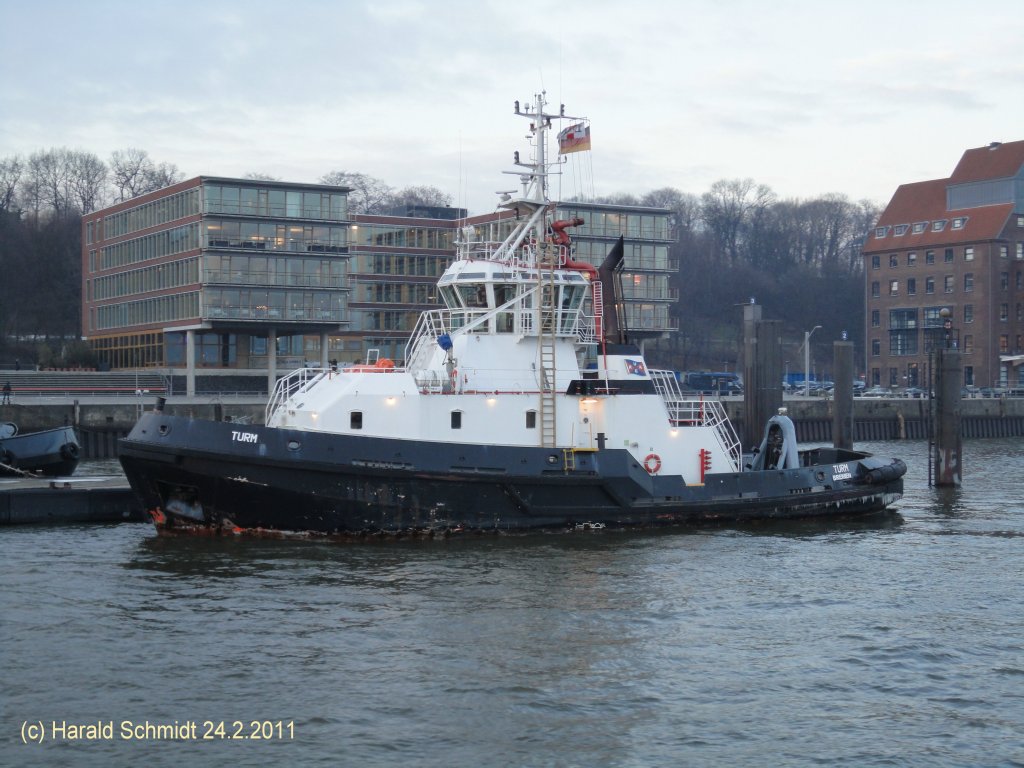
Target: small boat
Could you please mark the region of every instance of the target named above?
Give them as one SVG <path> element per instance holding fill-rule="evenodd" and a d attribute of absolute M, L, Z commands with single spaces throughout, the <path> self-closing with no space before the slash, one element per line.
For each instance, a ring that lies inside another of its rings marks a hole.
<path fill-rule="evenodd" d="M 269 399 L 264 427 L 171 416 L 159 401 L 119 444 L 120 460 L 129 481 L 161 533 L 325 536 L 343 538 L 541 530 L 572 531 L 862 515 L 881 512 L 901 498 L 906 464 L 857 451 L 827 448 L 799 450 L 792 421 L 783 412 L 768 421 L 761 444 L 745 453 L 720 401 L 683 393 L 673 372 L 651 369 L 619 316 L 622 239 L 598 267 L 575 259 L 570 232 L 582 220 L 553 220 L 554 205 L 547 199 L 548 133 L 562 114 L 546 114 L 543 93 L 520 115 L 529 119 L 534 156 L 517 168 L 522 190 L 502 195 L 509 233 L 502 241 L 482 241 L 471 227 L 462 230 L 455 260 L 437 282 L 444 308 L 424 313 L 410 338 L 402 364 L 375 358 L 351 367 L 302 368 L 282 378 Z"/>
<path fill-rule="evenodd" d="M 69 476 L 74 473 L 80 459 L 80 448 L 74 429 L 69 426 L 20 434 L 17 424 L 11 422 L 0 423 L 0 476 L 21 476 L 35 474 L 50 476 Z"/>

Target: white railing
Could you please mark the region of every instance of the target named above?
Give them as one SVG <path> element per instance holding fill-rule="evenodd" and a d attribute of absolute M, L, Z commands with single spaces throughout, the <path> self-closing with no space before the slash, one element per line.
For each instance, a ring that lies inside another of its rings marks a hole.
<path fill-rule="evenodd" d="M 734 466 L 738 471 L 742 463 L 742 446 L 734 427 L 729 420 L 723 404 L 718 399 L 706 399 L 702 396 L 684 396 L 673 371 L 648 369 L 656 390 L 662 397 L 666 404 L 670 423 L 674 426 L 704 426 L 714 428 L 719 435 L 722 444 L 733 460 Z"/>
<path fill-rule="evenodd" d="M 268 401 L 265 413 L 265 423 L 269 423 L 271 416 L 292 396 L 307 390 L 328 372 L 328 369 L 303 367 L 296 370 L 278 380 L 274 389 Z"/>

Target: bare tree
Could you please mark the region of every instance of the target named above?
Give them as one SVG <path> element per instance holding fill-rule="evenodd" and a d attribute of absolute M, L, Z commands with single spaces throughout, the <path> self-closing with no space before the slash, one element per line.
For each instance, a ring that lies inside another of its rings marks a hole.
<path fill-rule="evenodd" d="M 721 180 L 714 183 L 709 191 L 702 196 L 702 217 L 720 253 L 735 265 L 740 258 L 744 232 L 744 228 L 748 225 L 753 211 L 769 205 L 774 199 L 774 193 L 766 185 L 756 185 L 750 178 L 741 180 Z"/>
<path fill-rule="evenodd" d="M 92 212 L 104 204 L 104 194 L 108 173 L 106 165 L 95 155 L 85 152 L 73 152 L 69 158 L 71 166 L 70 171 L 72 195 L 79 211 L 84 214 Z"/>
<path fill-rule="evenodd" d="M 348 195 L 348 208 L 351 213 L 359 213 L 364 214 L 381 213 L 389 207 L 389 201 L 393 190 L 382 181 L 374 177 L 362 173 L 342 171 L 332 171 L 322 176 L 319 180 L 321 184 L 347 187 L 351 190 Z"/>
<path fill-rule="evenodd" d="M 140 194 L 160 189 L 177 183 L 183 180 L 184 176 L 174 163 L 161 163 L 152 167 L 149 171 L 146 176 L 144 188 Z"/>
<path fill-rule="evenodd" d="M 183 179 L 183 175 L 173 163 L 155 164 L 146 151 L 134 148 L 119 150 L 112 153 L 110 161 L 111 180 L 114 186 L 117 200 L 124 201 L 177 183 Z"/>
<path fill-rule="evenodd" d="M 18 188 L 24 169 L 24 163 L 20 156 L 11 156 L 0 160 L 0 213 L 12 211 L 17 199 Z"/>
<path fill-rule="evenodd" d="M 429 186 L 410 186 L 389 195 L 388 207 L 393 208 L 401 206 L 447 207 L 451 205 L 452 196 L 435 187 Z"/>
<path fill-rule="evenodd" d="M 153 164 L 146 151 L 133 148 L 122 150 L 116 150 L 111 155 L 110 161 L 111 181 L 115 189 L 117 201 L 124 201 L 142 194 L 141 190 L 145 188 L 147 173 Z"/>
<path fill-rule="evenodd" d="M 246 179 L 260 181 L 280 181 L 280 179 L 271 175 L 259 172 L 248 172 L 242 177 Z"/>

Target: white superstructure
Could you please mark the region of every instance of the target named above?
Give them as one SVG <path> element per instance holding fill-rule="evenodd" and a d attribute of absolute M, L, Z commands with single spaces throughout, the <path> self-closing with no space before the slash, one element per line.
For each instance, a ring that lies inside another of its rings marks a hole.
<path fill-rule="evenodd" d="M 385 359 L 340 369 L 301 369 L 280 381 L 268 406 L 267 425 L 382 438 L 464 444 L 469 452 L 475 444 L 551 448 L 568 463 L 576 452 L 625 447 L 652 474 L 680 475 L 689 484 L 701 482 L 706 470 L 740 472 L 740 446 L 718 400 L 684 399 L 671 372 L 649 371 L 638 347 L 607 341 L 603 292 L 613 288 L 602 283 L 594 266 L 574 260 L 568 229 L 583 221 L 550 221 L 554 206 L 547 198 L 548 159 L 546 143 L 553 122 L 565 116 L 545 114 L 542 93 L 531 107 L 515 113 L 529 120 L 533 152 L 531 163 L 519 162 L 520 193 L 504 193 L 500 206 L 516 216 L 510 235 L 501 241 L 477 240 L 473 228 L 463 229 L 455 260 L 437 282 L 445 308 L 424 313 L 410 339 L 403 367 Z"/>

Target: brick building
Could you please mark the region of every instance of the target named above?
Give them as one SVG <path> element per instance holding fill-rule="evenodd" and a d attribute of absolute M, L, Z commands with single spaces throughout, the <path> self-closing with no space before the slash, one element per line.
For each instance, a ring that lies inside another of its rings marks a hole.
<path fill-rule="evenodd" d="M 866 370 L 869 383 L 892 387 L 925 386 L 931 350 L 946 339 L 941 309 L 951 310 L 951 340 L 963 351 L 964 383 L 985 386 L 1019 386 L 1018 369 L 1000 358 L 1024 352 L 1024 140 L 967 150 L 949 178 L 905 184 L 898 188 L 864 245 Z"/>

